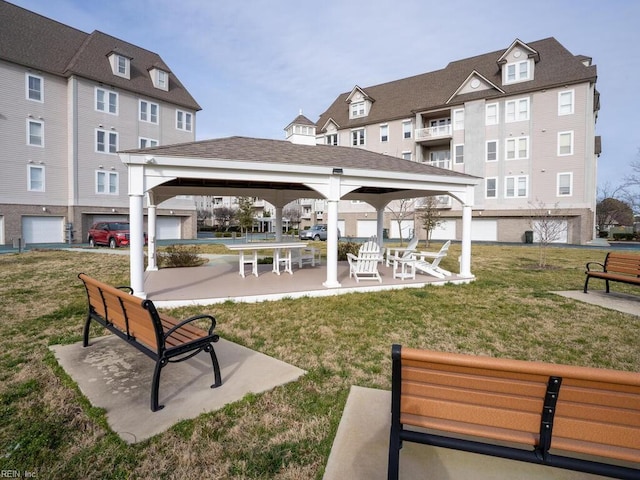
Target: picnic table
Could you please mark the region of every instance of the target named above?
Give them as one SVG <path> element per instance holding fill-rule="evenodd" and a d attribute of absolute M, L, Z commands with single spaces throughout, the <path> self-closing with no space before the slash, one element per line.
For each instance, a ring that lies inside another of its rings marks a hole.
<path fill-rule="evenodd" d="M 293 274 L 292 267 L 292 251 L 306 249 L 308 247 L 306 242 L 283 242 L 279 243 L 269 242 L 256 242 L 250 243 L 226 245 L 229 250 L 239 252 L 239 272 L 242 277 L 245 277 L 245 265 L 249 263 L 252 267 L 251 273 L 257 277 L 258 275 L 258 251 L 263 250 L 273 250 L 273 266 L 272 271 L 280 276 L 280 265 L 284 264 L 284 271 Z"/>

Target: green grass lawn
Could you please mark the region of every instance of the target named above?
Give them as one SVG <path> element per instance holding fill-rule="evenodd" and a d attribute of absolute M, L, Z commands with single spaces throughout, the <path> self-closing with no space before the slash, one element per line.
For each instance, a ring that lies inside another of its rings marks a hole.
<path fill-rule="evenodd" d="M 259 395 L 252 395 L 219 411 L 182 422 L 150 440 L 128 446 L 108 428 L 104 411 L 91 406 L 48 351 L 49 344 L 80 342 L 86 306 L 85 293 L 76 275 L 81 271 L 114 285 L 128 284 L 128 256 L 58 251 L 38 251 L 0 256 L 0 469 L 36 472 L 39 478 L 115 478 L 321 479 L 350 385 L 390 389 L 390 348 L 392 343 L 421 348 L 636 371 L 640 371 L 640 318 L 557 296 L 550 291 L 581 289 L 584 282 L 584 266 L 587 261 L 603 261 L 606 251 L 596 249 L 549 248 L 547 269 L 537 269 L 538 249 L 525 246 L 473 246 L 472 269 L 478 280 L 468 285 L 435 287 L 249 304 L 227 303 L 215 306 L 182 308 L 170 313 L 181 318 L 196 313 L 214 314 L 222 337 L 309 371 L 299 380 Z M 443 267 L 455 270 L 454 260 L 459 254 L 459 245 L 453 245 Z M 639 294 L 637 287 L 613 284 L 613 290 Z M 591 288 L 604 288 L 595 279 Z"/>

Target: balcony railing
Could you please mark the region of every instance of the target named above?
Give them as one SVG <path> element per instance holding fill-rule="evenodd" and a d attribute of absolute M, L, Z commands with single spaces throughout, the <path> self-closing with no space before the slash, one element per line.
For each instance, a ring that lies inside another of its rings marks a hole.
<path fill-rule="evenodd" d="M 444 125 L 426 128 L 416 129 L 415 133 L 415 137 L 416 141 L 425 141 L 443 138 L 450 137 L 452 136 L 452 125 Z"/>

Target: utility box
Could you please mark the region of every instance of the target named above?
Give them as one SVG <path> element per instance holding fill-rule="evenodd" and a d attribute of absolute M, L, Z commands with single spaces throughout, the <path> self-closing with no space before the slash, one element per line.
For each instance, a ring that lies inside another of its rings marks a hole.
<path fill-rule="evenodd" d="M 525 243 L 531 244 L 533 241 L 534 232 L 530 230 L 528 230 L 524 232 Z"/>

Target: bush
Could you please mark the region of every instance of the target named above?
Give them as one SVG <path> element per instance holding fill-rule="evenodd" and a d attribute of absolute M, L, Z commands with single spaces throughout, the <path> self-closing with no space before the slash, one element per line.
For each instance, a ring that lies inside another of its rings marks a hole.
<path fill-rule="evenodd" d="M 601 238 L 608 238 L 609 232 L 607 231 L 599 231 L 598 233 L 598 237 Z"/>
<path fill-rule="evenodd" d="M 351 241 L 344 242 L 338 242 L 338 261 L 347 261 L 347 253 L 351 253 L 357 256 L 362 244 Z"/>
<path fill-rule="evenodd" d="M 613 240 L 619 240 L 630 241 L 634 239 L 634 234 L 632 233 L 613 233 Z"/>
<path fill-rule="evenodd" d="M 205 263 L 207 259 L 199 258 L 199 248 L 195 245 L 171 245 L 163 252 L 158 252 L 158 264 L 160 268 L 187 267 L 199 266 Z"/>

